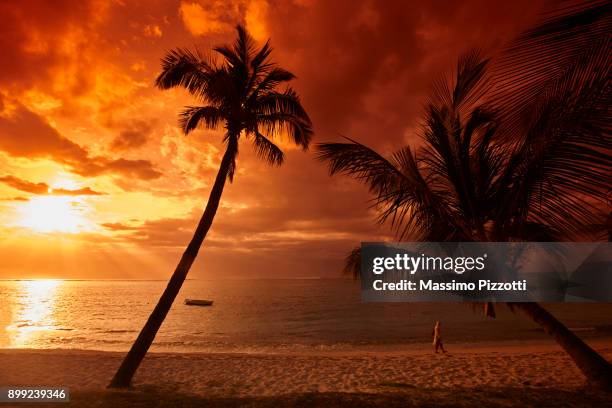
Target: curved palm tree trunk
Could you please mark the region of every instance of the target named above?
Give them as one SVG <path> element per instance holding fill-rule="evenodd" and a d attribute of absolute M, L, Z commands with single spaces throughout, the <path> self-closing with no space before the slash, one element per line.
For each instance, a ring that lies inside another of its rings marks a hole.
<path fill-rule="evenodd" d="M 511 307 L 521 310 L 529 317 L 543 328 L 545 332 L 552 336 L 557 342 L 571 357 L 575 363 L 587 378 L 587 380 L 590 384 L 608 389 L 612 389 L 612 365 L 571 331 L 567 328 L 550 313 L 537 303 L 531 302 L 524 303 L 510 303 Z"/>
<path fill-rule="evenodd" d="M 124 388 L 129 386 L 135 373 L 146 354 L 185 280 L 190 268 L 195 260 L 201 245 L 212 223 L 218 208 L 230 166 L 234 158 L 237 141 L 235 137 L 229 137 L 227 149 L 224 155 L 204 212 L 195 231 L 193 238 L 182 256 L 167 286 L 157 304 L 109 385 L 108 388 Z"/>

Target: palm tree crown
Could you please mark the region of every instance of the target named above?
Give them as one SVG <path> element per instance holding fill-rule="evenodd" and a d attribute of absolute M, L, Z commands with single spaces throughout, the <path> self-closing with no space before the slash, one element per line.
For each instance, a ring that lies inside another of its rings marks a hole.
<path fill-rule="evenodd" d="M 386 158 L 360 143 L 349 139 L 349 143 L 324 143 L 319 145 L 319 158 L 329 162 L 331 174 L 346 173 L 366 182 L 374 196 L 374 203 L 380 208 L 379 222 L 389 221 L 396 228 L 400 239 L 407 237 L 432 241 L 551 241 L 588 236 L 594 238 L 596 233 L 603 233 L 603 206 L 611 181 L 610 139 L 607 135 L 610 89 L 605 75 L 590 76 L 588 87 L 576 81 L 577 72 L 571 72 L 556 81 L 552 87 L 533 101 L 532 112 L 519 139 L 508 139 L 496 137 L 500 124 L 499 106 L 483 102 L 488 88 L 486 70 L 489 61 L 473 51 L 460 59 L 455 79 L 451 83 L 439 81 L 427 105 L 422 135 L 424 146 L 414 151 L 407 145 Z"/>
<path fill-rule="evenodd" d="M 226 131 L 224 139 L 232 156 L 228 177 L 231 182 L 235 171 L 235 159 L 238 153 L 238 141 L 242 134 L 252 140 L 255 151 L 260 158 L 273 165 L 281 165 L 284 159 L 283 151 L 271 140 L 281 135 L 287 135 L 292 142 L 306 150 L 312 137 L 312 127 L 311 122 L 296 93 L 289 85 L 281 91 L 277 90 L 280 85 L 295 78 L 292 73 L 275 65 L 268 60 L 272 49 L 268 41 L 258 50 L 253 39 L 242 26 L 237 25 L 238 38 L 232 46 L 227 45 L 213 48 L 223 61 L 204 56 L 201 52 L 178 48 L 169 52 L 162 62 L 162 71 L 156 80 L 156 85 L 162 89 L 182 86 L 205 105 L 201 106 L 187 106 L 180 115 L 180 125 L 186 135 L 199 126 L 210 129 L 216 129 L 223 123 Z"/>

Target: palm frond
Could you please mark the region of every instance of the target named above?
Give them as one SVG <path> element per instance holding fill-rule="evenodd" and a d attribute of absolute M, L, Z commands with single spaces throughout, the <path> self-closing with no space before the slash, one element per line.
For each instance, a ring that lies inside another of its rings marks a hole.
<path fill-rule="evenodd" d="M 234 45 L 234 50 L 236 54 L 240 56 L 241 61 L 244 66 L 248 66 L 250 62 L 252 56 L 254 52 L 254 47 L 255 45 L 254 40 L 250 34 L 247 31 L 243 25 L 239 24 L 236 27 L 238 37 Z"/>
<path fill-rule="evenodd" d="M 385 223 L 388 219 L 397 232 L 397 238 L 401 240 L 408 236 L 429 240 L 442 241 L 469 240 L 469 234 L 466 234 L 463 220 L 453 214 L 452 203 L 445 190 L 436 190 L 436 184 L 431 177 L 425 177 L 419 166 L 419 160 L 409 147 L 405 146 L 393 154 L 390 161 L 403 174 L 399 185 L 386 191 L 377 198 L 377 204 L 381 210 L 378 219 L 379 223 Z"/>
<path fill-rule="evenodd" d="M 318 145 L 317 159 L 328 162 L 330 175 L 339 174 L 346 174 L 365 183 L 374 195 L 374 204 L 379 210 L 378 222 L 382 223 L 389 222 L 397 232 L 399 240 L 413 234 L 424 236 L 433 232 L 440 233 L 442 224 L 448 228 L 446 200 L 431 190 L 419 170 L 416 158 L 407 146 L 397 152 L 388 160 L 371 149 L 351 139 L 347 138 L 351 143 L 323 143 Z M 446 228 L 448 234 L 453 229 Z"/>
<path fill-rule="evenodd" d="M 256 121 L 263 132 L 269 135 L 279 135 L 286 134 L 293 142 L 304 150 L 308 149 L 313 133 L 310 121 L 303 118 L 299 118 L 292 114 L 280 112 L 266 114 L 260 114 L 256 116 Z"/>
<path fill-rule="evenodd" d="M 267 59 L 272 52 L 272 48 L 269 39 L 262 47 L 254 56 L 251 61 L 251 66 L 254 71 L 261 72 L 265 72 L 274 64 L 266 62 Z"/>
<path fill-rule="evenodd" d="M 253 123 L 250 127 L 256 128 L 263 124 L 270 131 L 285 131 L 293 141 L 304 148 L 307 148 L 312 135 L 312 128 L 311 121 L 307 113 L 303 107 L 296 92 L 292 88 L 288 88 L 283 92 L 270 91 L 266 93 L 255 100 L 253 109 L 258 112 L 254 119 Z"/>
<path fill-rule="evenodd" d="M 283 92 L 270 91 L 257 98 L 257 103 L 255 108 L 262 114 L 266 114 L 281 113 L 293 115 L 306 121 L 310 121 L 309 117 L 301 103 L 298 94 L 292 88 L 288 88 Z"/>
<path fill-rule="evenodd" d="M 231 45 L 221 45 L 213 48 L 214 51 L 222 55 L 230 66 L 234 68 L 240 68 L 241 70 L 245 70 L 250 66 L 252 57 L 254 53 L 254 40 L 242 25 L 238 24 L 236 29 L 238 36 L 235 42 Z"/>
<path fill-rule="evenodd" d="M 355 247 L 352 251 L 348 253 L 345 259 L 343 270 L 344 274 L 350 275 L 356 280 L 360 278 L 361 262 L 361 247 Z"/>
<path fill-rule="evenodd" d="M 226 119 L 224 114 L 219 108 L 211 106 L 188 106 L 185 110 L 181 112 L 179 120 L 179 125 L 185 134 L 188 134 L 192 131 L 197 128 L 200 123 L 203 123 L 206 128 L 213 129 L 217 128 L 219 124 L 222 120 Z"/>
<path fill-rule="evenodd" d="M 185 88 L 192 94 L 198 97 L 204 92 L 210 79 L 211 72 L 214 72 L 216 68 L 212 61 L 197 50 L 192 51 L 187 49 L 177 48 L 167 53 L 162 60 L 162 71 L 156 79 L 155 83 L 158 88 L 165 89 L 180 86 Z"/>
<path fill-rule="evenodd" d="M 240 55 L 237 55 L 235 51 L 231 46 L 227 45 L 222 45 L 214 48 L 213 50 L 223 56 L 228 64 L 231 66 L 240 66 L 242 62 Z"/>
<path fill-rule="evenodd" d="M 378 195 L 398 184 L 402 174 L 391 162 L 368 147 L 359 143 L 352 139 L 346 138 L 351 143 L 323 143 L 317 144 L 317 159 L 328 163 L 329 171 L 330 175 L 345 174 L 365 183 L 374 194 Z"/>
<path fill-rule="evenodd" d="M 533 111 L 513 163 L 506 171 L 513 174 L 513 184 L 509 190 L 512 199 L 505 200 L 505 211 L 517 214 L 529 214 L 530 219 L 538 219 L 556 229 L 577 234 L 584 229 L 584 225 L 597 224 L 602 216 L 601 209 L 606 201 L 609 187 L 612 183 L 612 140 L 609 136 L 612 113 L 609 103 L 612 95 L 609 79 L 610 67 L 602 67 L 602 61 L 610 57 L 600 49 L 594 48 L 591 54 L 584 55 L 590 61 L 575 65 L 550 84 L 545 91 L 532 104 Z M 601 202 L 599 209 L 595 202 Z"/>
<path fill-rule="evenodd" d="M 295 75 L 288 71 L 282 68 L 276 67 L 268 72 L 254 84 L 250 93 L 248 96 L 248 100 L 251 102 L 255 99 L 266 92 L 272 91 L 281 84 L 295 79 Z"/>
<path fill-rule="evenodd" d="M 281 149 L 277 146 L 271 141 L 260 133 L 256 131 L 253 135 L 253 146 L 256 153 L 259 158 L 266 161 L 268 164 L 273 165 L 279 166 L 283 164 L 284 158 L 284 154 Z"/>
<path fill-rule="evenodd" d="M 481 99 L 486 93 L 489 84 L 487 75 L 487 68 L 491 59 L 483 57 L 481 51 L 476 48 L 461 55 L 458 61 L 455 76 L 452 80 L 442 76 L 435 80 L 430 99 L 430 104 L 439 107 L 445 106 L 454 111 L 460 111 L 464 108 L 469 109 L 471 105 Z"/>
<path fill-rule="evenodd" d="M 558 8 L 547 14 L 540 23 L 525 31 L 503 51 L 497 60 L 492 75 L 495 86 L 490 95 L 491 103 L 497 107 L 503 120 L 503 133 L 508 137 L 520 137 L 521 129 L 525 123 L 525 116 L 529 116 L 533 110 L 532 106 L 541 95 L 560 78 L 566 75 L 569 70 L 574 70 L 582 64 L 591 64 L 589 54 L 603 52 L 609 54 L 610 44 L 610 32 L 612 32 L 612 3 L 604 0 L 587 1 L 561 2 Z M 582 80 L 587 81 L 598 73 L 583 68 Z M 610 64 L 609 59 L 599 66 L 604 68 Z"/>
<path fill-rule="evenodd" d="M 473 50 L 459 57 L 457 72 L 452 98 L 452 106 L 457 107 L 464 105 L 469 105 L 479 100 L 486 92 L 488 84 L 486 78 L 487 69 L 490 59 L 488 58 L 483 58 L 479 50 Z"/>

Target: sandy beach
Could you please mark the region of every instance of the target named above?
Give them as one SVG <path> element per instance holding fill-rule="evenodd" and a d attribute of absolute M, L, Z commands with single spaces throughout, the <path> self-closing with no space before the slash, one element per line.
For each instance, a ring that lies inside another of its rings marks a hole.
<path fill-rule="evenodd" d="M 610 405 L 610 396 L 585 388 L 584 378 L 568 357 L 553 343 L 545 342 L 449 345 L 450 353 L 436 355 L 425 345 L 415 345 L 400 349 L 357 350 L 340 352 L 259 354 L 227 353 L 149 353 L 136 376 L 133 390 L 128 392 L 106 391 L 105 387 L 120 362 L 123 353 L 70 350 L 0 350 L 0 385 L 48 385 L 70 387 L 73 406 L 129 406 L 153 403 L 157 406 L 193 406 L 205 403 L 221 406 L 296 406 L 387 406 L 395 404 L 467 406 L 485 400 L 488 406 L 516 405 L 517 400 L 527 406 L 601 406 Z M 612 340 L 599 339 L 591 343 L 608 359 L 612 358 Z"/>

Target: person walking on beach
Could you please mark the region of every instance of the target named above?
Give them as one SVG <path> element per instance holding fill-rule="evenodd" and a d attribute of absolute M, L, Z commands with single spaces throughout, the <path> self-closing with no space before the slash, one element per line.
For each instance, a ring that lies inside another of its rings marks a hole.
<path fill-rule="evenodd" d="M 446 350 L 444 348 L 441 336 L 441 323 L 438 321 L 436 321 L 435 325 L 432 332 L 433 340 L 433 344 L 435 352 L 437 355 L 439 348 L 444 353 L 446 353 Z"/>

